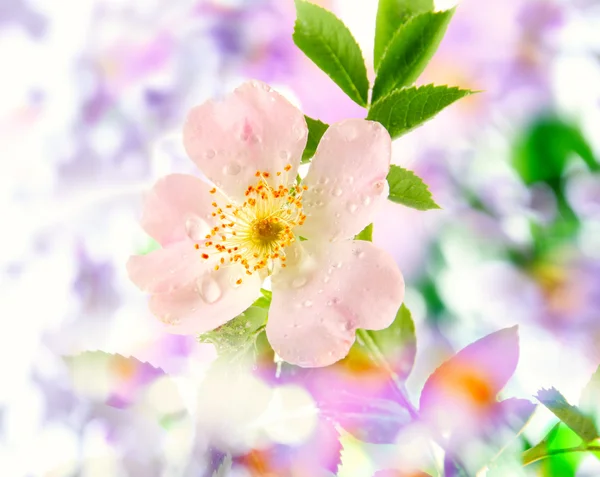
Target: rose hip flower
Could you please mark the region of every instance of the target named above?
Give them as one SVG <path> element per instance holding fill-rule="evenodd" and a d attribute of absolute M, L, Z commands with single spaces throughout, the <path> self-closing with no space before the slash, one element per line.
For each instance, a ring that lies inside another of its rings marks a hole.
<path fill-rule="evenodd" d="M 321 140 L 306 178 L 300 183 L 297 174 L 308 133 L 304 115 L 280 95 L 261 82 L 243 84 L 222 102 L 210 101 L 191 110 L 184 128 L 184 143 L 187 153 L 212 184 L 192 176 L 175 174 L 160 179 L 146 199 L 141 226 L 164 247 L 145 256 L 133 256 L 128 263 L 129 278 L 140 288 L 151 293 L 150 310 L 175 333 L 192 334 L 213 330 L 247 309 L 260 294 L 262 280 L 271 276 L 273 296 L 266 329 L 268 339 L 279 356 L 291 363 L 307 367 L 328 365 L 346 356 L 354 340 L 356 328 L 382 329 L 390 325 L 404 297 L 404 280 L 392 257 L 369 242 L 352 240 L 371 220 L 387 193 L 386 177 L 391 157 L 391 137 L 380 123 L 357 119 L 346 120 L 331 126 Z"/>

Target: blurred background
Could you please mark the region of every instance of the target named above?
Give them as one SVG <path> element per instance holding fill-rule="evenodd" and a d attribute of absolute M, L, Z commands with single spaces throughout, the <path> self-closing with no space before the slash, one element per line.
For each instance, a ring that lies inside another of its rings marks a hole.
<path fill-rule="evenodd" d="M 292 0 L 83 0 L 68 2 L 0 0 L 0 159 L 0 314 L 7 325 L 0 337 L 0 474 L 9 477 L 182 476 L 225 475 L 334 475 L 305 467 L 316 458 L 330 471 L 341 461 L 340 476 L 370 477 L 380 468 L 402 468 L 409 455 L 407 437 L 383 444 L 365 444 L 347 435 L 337 444 L 338 430 L 319 419 L 312 394 L 298 384 L 278 384 L 249 377 L 237 392 L 208 370 L 216 356 L 214 349 L 191 338 L 167 335 L 146 308 L 147 298 L 127 280 L 124 265 L 129 255 L 146 251 L 153 246 L 138 226 L 142 195 L 162 174 L 194 171 L 181 146 L 180 133 L 187 110 L 209 98 L 223 96 L 247 78 L 265 80 L 313 117 L 329 122 L 367 114 L 295 48 L 291 38 L 295 13 Z M 455 85 L 483 92 L 457 103 L 418 130 L 394 142 L 394 162 L 423 176 L 443 210 L 419 212 L 388 202 L 375 223 L 375 242 L 392 253 L 407 278 L 407 303 L 416 321 L 418 344 L 415 368 L 406 385 L 415 403 L 428 374 L 452 353 L 493 330 L 520 324 L 520 365 L 505 394 L 529 399 L 539 388 L 555 386 L 574 404 L 600 361 L 600 24 L 600 3 L 596 0 L 463 0 L 433 61 L 419 82 Z M 323 0 L 317 2 L 337 13 L 352 30 L 371 66 L 376 1 Z M 552 458 L 531 470 L 535 475 L 600 475 L 599 460 L 582 455 Z M 523 436 L 534 444 L 553 426 L 550 413 L 538 409 Z"/>

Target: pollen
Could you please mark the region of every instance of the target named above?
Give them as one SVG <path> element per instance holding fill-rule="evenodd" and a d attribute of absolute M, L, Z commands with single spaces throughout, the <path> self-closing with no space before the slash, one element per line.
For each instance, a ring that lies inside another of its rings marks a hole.
<path fill-rule="evenodd" d="M 309 188 L 304 185 L 293 185 L 296 177 L 291 177 L 292 166 L 288 163 L 282 171 L 272 173 L 258 170 L 254 174 L 256 182 L 248 186 L 244 192 L 243 201 L 237 202 L 224 196 L 215 188 L 211 189 L 211 194 L 216 194 L 211 205 L 216 210 L 212 215 L 215 220 L 211 233 L 206 236 L 206 240 L 195 245 L 202 253 L 201 257 L 207 261 L 210 257 L 215 270 L 234 264 L 242 265 L 249 276 L 264 269 L 270 275 L 277 265 L 285 268 L 286 256 L 285 249 L 295 241 L 294 228 L 304 223 L 306 216 L 303 212 L 303 193 Z M 242 278 L 234 282 L 238 285 L 242 283 Z"/>

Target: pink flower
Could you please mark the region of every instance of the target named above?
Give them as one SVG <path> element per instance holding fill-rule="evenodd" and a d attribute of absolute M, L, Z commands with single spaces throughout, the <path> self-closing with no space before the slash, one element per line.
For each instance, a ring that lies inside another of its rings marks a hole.
<path fill-rule="evenodd" d="M 266 331 L 270 343 L 278 355 L 290 363 L 308 367 L 330 365 L 348 354 L 357 328 L 382 329 L 390 325 L 404 297 L 404 280 L 392 257 L 368 242 L 351 239 L 373 220 L 375 212 L 387 196 L 386 176 L 390 165 L 391 138 L 381 124 L 356 118 L 332 125 L 322 139 L 306 178 L 300 183 L 296 180 L 301 157 L 307 141 L 307 126 L 302 113 L 264 83 L 252 82 L 243 84 L 222 102 L 210 101 L 191 110 L 184 128 L 184 144 L 188 154 L 212 184 L 188 175 L 172 174 L 160 180 L 147 197 L 141 226 L 164 247 L 147 255 L 131 257 L 127 267 L 132 281 L 143 290 L 151 293 L 150 309 L 173 333 L 194 334 L 213 330 L 247 309 L 259 295 L 262 282 L 270 275 L 273 295 Z"/>

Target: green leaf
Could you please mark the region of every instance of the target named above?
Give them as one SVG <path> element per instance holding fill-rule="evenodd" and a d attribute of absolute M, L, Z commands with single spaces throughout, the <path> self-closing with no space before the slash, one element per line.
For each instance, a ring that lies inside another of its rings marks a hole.
<path fill-rule="evenodd" d="M 358 330 L 357 341 L 359 348 L 365 348 L 373 360 L 385 368 L 391 373 L 394 380 L 404 381 L 409 375 L 413 368 L 416 352 L 416 336 L 414 323 L 409 309 L 403 304 L 398 311 L 395 320 L 387 329 L 377 331 L 367 330 Z"/>
<path fill-rule="evenodd" d="M 522 455 L 522 462 L 525 467 L 535 462 L 542 461 L 540 471 L 540 475 L 548 476 L 575 477 L 577 469 L 584 456 L 587 451 L 586 447 L 581 445 L 581 438 L 567 426 L 563 423 L 559 422 L 550 430 L 546 436 L 539 444 L 524 451 Z"/>
<path fill-rule="evenodd" d="M 428 210 L 441 208 L 435 202 L 426 184 L 417 176 L 411 171 L 402 168 L 396 165 L 391 165 L 387 178 L 389 186 L 389 194 L 388 199 L 394 202 L 419 210 Z"/>
<path fill-rule="evenodd" d="M 553 116 L 545 116 L 535 120 L 525 132 L 523 136 L 516 144 L 513 159 L 513 164 L 515 169 L 521 177 L 524 183 L 529 184 L 540 182 L 545 182 L 552 185 L 563 177 L 566 167 L 574 156 L 578 156 L 584 160 L 591 171 L 599 171 L 600 167 L 591 147 L 579 128 Z"/>
<path fill-rule="evenodd" d="M 376 102 L 385 95 L 400 87 L 412 85 L 425 68 L 438 47 L 450 21 L 454 13 L 455 9 L 439 12 L 428 12 L 422 13 L 410 19 L 399 27 L 390 41 L 379 65 L 378 72 L 373 89 L 372 102 Z"/>
<path fill-rule="evenodd" d="M 372 242 L 373 238 L 373 225 L 372 223 L 365 227 L 360 233 L 355 236 L 355 240 L 360 240 Z"/>
<path fill-rule="evenodd" d="M 374 58 L 375 70 L 377 70 L 381 59 L 389 43 L 397 29 L 411 17 L 419 13 L 434 10 L 434 4 L 433 0 L 379 0 L 377 15 L 374 51 Z"/>
<path fill-rule="evenodd" d="M 597 430 L 593 419 L 586 415 L 578 408 L 569 404 L 558 390 L 552 388 L 548 390 L 543 389 L 538 392 L 537 399 L 570 428 L 586 442 L 590 442 L 600 437 Z"/>
<path fill-rule="evenodd" d="M 314 4 L 301 0 L 295 0 L 297 15 L 293 37 L 295 44 L 322 70 L 355 102 L 362 106 L 366 106 L 368 102 L 369 83 L 362 53 L 356 41 L 346 26 L 332 13 Z"/>
<path fill-rule="evenodd" d="M 242 357 L 250 350 L 255 343 L 258 336 L 264 329 L 267 320 L 268 310 L 261 305 L 255 306 L 266 298 L 262 297 L 244 312 L 215 330 L 202 334 L 198 336 L 198 341 L 202 343 L 212 343 L 216 348 L 219 356 L 229 357 L 232 361 Z"/>
<path fill-rule="evenodd" d="M 372 105 L 368 113 L 367 119 L 378 121 L 387 129 L 393 139 L 399 137 L 426 122 L 448 106 L 458 100 L 473 93 L 469 90 L 465 90 L 455 87 L 428 85 L 417 87 L 413 87 L 397 90 L 382 98 Z"/>
<path fill-rule="evenodd" d="M 307 144 L 303 153 L 302 159 L 302 163 L 307 163 L 314 155 L 316 151 L 318 145 L 322 137 L 326 131 L 328 129 L 329 125 L 318 120 L 305 116 L 305 118 L 308 128 L 308 135 Z"/>

